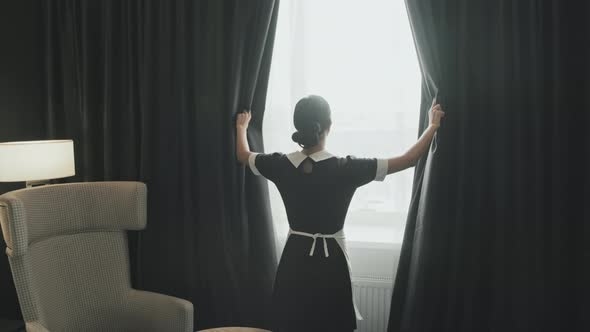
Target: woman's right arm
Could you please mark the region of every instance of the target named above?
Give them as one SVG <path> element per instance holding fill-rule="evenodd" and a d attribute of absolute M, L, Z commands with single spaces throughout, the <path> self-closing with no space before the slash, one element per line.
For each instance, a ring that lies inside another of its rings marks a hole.
<path fill-rule="evenodd" d="M 439 104 L 433 105 L 429 113 L 429 126 L 414 145 L 402 155 L 388 159 L 388 170 L 387 174 L 391 174 L 408 168 L 416 165 L 417 161 L 427 152 L 436 131 L 440 126 L 441 119 L 445 114 Z"/>

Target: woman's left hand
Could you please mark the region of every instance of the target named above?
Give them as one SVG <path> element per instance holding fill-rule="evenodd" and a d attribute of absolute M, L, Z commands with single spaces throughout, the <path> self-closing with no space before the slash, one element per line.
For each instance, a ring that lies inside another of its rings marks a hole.
<path fill-rule="evenodd" d="M 249 110 L 248 112 L 244 112 L 240 113 L 237 114 L 236 128 L 239 129 L 247 129 L 249 125 L 249 123 L 251 119 L 251 113 Z"/>

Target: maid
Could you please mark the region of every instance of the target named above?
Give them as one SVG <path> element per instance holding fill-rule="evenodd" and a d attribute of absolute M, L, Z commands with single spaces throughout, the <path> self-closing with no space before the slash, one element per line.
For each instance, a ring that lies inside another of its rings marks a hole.
<path fill-rule="evenodd" d="M 349 260 L 347 256 L 343 228 L 348 208 L 356 189 L 374 180 L 383 181 L 386 175 L 412 167 L 427 150 L 444 114 L 439 104 L 433 106 L 429 113 L 430 125 L 414 146 L 402 155 L 387 159 L 344 157 L 333 156 L 326 149 L 326 140 L 332 124 L 330 107 L 322 97 L 312 95 L 302 99 L 295 105 L 294 124 L 297 131 L 291 137 L 303 150 L 286 154 L 281 153 L 265 154 L 251 152 L 246 138 L 247 128 L 252 115 L 248 112 L 238 114 L 237 122 L 237 156 L 241 163 L 249 166 L 254 174 L 263 176 L 274 183 L 280 192 L 286 208 L 290 230 L 277 270 L 272 299 L 273 332 L 354 331 L 362 317 L 354 302 L 351 285 Z"/>

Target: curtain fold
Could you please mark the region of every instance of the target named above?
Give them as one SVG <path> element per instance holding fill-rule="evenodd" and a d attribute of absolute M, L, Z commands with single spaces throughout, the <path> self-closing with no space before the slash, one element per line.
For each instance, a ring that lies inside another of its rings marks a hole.
<path fill-rule="evenodd" d="M 248 133 L 248 139 L 252 151 L 260 152 L 264 151 L 262 136 L 262 120 L 264 115 L 267 86 L 269 78 L 279 0 L 261 0 L 253 2 L 236 1 L 234 8 L 232 40 L 230 82 L 230 115 L 234 115 L 244 111 L 251 111 L 253 117 Z M 233 219 L 240 221 L 241 239 L 232 243 L 237 244 L 236 250 L 243 255 L 240 257 L 242 281 L 240 291 L 243 308 L 248 309 L 243 320 L 245 325 L 256 326 L 257 312 L 265 312 L 269 309 L 276 268 L 276 263 L 270 266 L 267 262 L 277 262 L 274 233 L 269 203 L 268 185 L 265 180 L 255 176 L 248 170 L 243 167 L 237 167 L 234 177 L 227 177 L 228 184 L 239 184 L 234 187 L 237 199 Z M 228 134 L 230 149 L 226 151 L 227 163 L 236 162 L 235 149 L 235 126 L 230 126 Z"/>
<path fill-rule="evenodd" d="M 406 1 L 423 75 L 423 91 L 420 127 L 425 128 L 431 100 L 435 95 L 447 113 L 428 154 L 416 167 L 413 195 L 393 294 L 388 331 L 541 331 L 558 330 L 583 331 L 590 328 L 586 316 L 588 287 L 583 276 L 588 276 L 588 266 L 583 258 L 588 252 L 588 214 L 585 202 L 590 178 L 587 171 L 589 142 L 585 129 L 588 116 L 586 96 L 588 90 L 588 22 L 583 17 L 590 13 L 587 3 L 568 4 L 558 1 L 500 1 L 486 2 L 462 0 L 442 1 Z"/>
<path fill-rule="evenodd" d="M 195 305 L 195 329 L 233 325 L 267 327 L 265 311 L 270 297 L 276 264 L 275 250 L 266 187 L 252 178 L 236 161 L 234 114 L 243 109 L 252 109 L 255 114 L 254 128 L 261 123 L 276 20 L 277 1 L 259 0 L 246 2 L 233 0 L 219 1 L 113 1 L 83 1 L 58 0 L 40 2 L 44 17 L 45 53 L 46 123 L 50 138 L 71 138 L 75 141 L 77 176 L 69 181 L 135 180 L 147 182 L 148 188 L 148 229 L 130 237 L 134 286 L 187 299 Z M 262 137 L 258 134 L 251 137 L 253 146 L 262 150 Z"/>

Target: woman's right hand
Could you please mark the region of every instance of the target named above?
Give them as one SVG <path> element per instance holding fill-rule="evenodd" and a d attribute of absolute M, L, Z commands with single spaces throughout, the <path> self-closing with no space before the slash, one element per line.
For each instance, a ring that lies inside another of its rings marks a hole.
<path fill-rule="evenodd" d="M 436 99 L 433 101 L 433 105 L 431 108 L 429 112 L 429 123 L 431 126 L 435 126 L 436 128 L 440 127 L 441 118 L 445 116 L 445 112 L 442 111 L 442 108 L 440 104 L 435 104 Z"/>
<path fill-rule="evenodd" d="M 237 113 L 236 128 L 239 129 L 247 130 L 252 116 L 250 111 L 247 112 Z"/>

